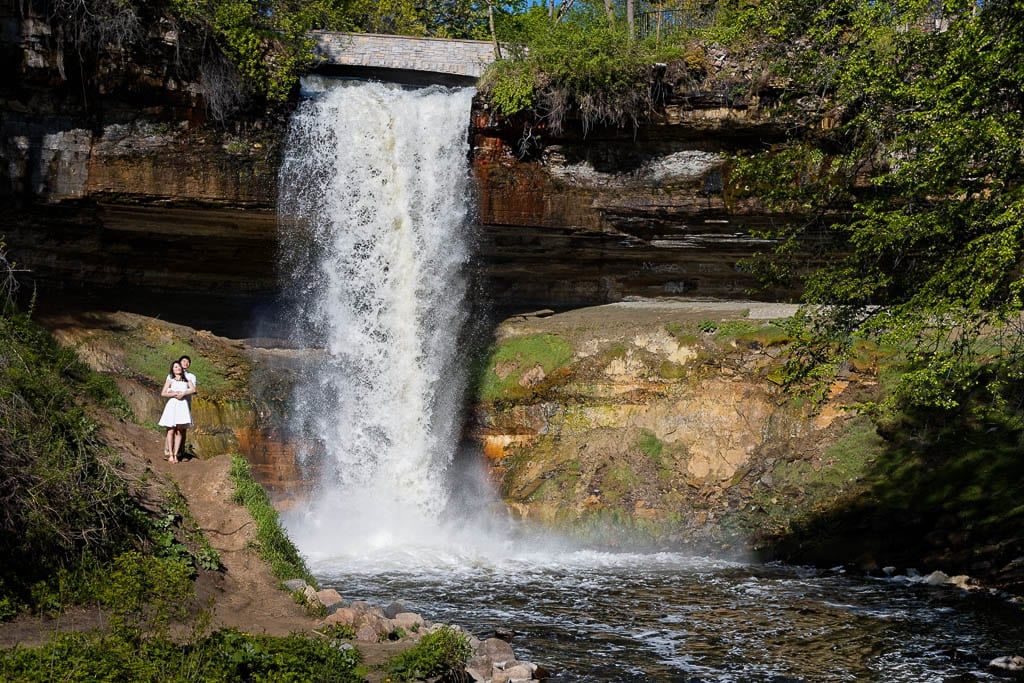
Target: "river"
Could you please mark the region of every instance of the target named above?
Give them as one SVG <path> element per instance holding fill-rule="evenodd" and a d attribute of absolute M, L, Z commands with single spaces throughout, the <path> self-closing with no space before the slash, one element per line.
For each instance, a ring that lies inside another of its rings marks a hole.
<path fill-rule="evenodd" d="M 515 631 L 512 643 L 517 656 L 548 668 L 553 681 L 588 683 L 658 681 L 715 682 L 867 681 L 911 683 L 943 683 L 1016 679 L 1000 676 L 986 666 L 993 658 L 1019 652 L 1024 641 L 1024 625 L 1019 608 L 981 593 L 944 586 L 933 587 L 904 576 L 885 579 L 803 567 L 741 563 L 670 553 L 640 554 L 558 550 L 555 546 L 541 552 L 524 552 L 488 558 L 452 554 L 416 552 L 315 560 L 314 569 L 325 585 L 337 588 L 346 599 L 362 599 L 382 606 L 397 601 L 430 619 L 459 625 L 482 639 L 499 629 Z"/>

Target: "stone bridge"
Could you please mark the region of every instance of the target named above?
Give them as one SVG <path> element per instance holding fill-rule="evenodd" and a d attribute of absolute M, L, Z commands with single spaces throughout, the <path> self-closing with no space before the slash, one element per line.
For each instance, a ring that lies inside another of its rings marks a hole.
<path fill-rule="evenodd" d="M 343 33 L 319 31 L 313 33 L 316 43 L 315 52 L 318 58 L 317 72 L 333 75 L 341 75 L 415 84 L 434 83 L 453 85 L 472 85 L 495 58 L 493 42 L 484 41 L 357 33 Z"/>

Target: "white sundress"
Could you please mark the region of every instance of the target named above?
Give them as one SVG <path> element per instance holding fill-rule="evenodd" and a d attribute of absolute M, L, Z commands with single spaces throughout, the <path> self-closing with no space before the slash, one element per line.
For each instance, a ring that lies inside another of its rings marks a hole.
<path fill-rule="evenodd" d="M 190 407 L 187 399 L 172 398 L 169 398 L 158 424 L 163 427 L 191 426 L 191 420 Z M 190 388 L 187 381 L 177 380 L 172 380 L 170 389 L 173 391 L 186 391 Z"/>

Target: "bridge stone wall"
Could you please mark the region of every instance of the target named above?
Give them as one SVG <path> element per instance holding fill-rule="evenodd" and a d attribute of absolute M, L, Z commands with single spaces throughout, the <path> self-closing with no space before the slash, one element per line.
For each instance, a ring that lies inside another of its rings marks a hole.
<path fill-rule="evenodd" d="M 352 33 L 314 32 L 316 43 L 315 52 L 324 64 L 336 67 L 363 67 L 439 73 L 478 78 L 495 58 L 493 43 L 485 41 Z"/>

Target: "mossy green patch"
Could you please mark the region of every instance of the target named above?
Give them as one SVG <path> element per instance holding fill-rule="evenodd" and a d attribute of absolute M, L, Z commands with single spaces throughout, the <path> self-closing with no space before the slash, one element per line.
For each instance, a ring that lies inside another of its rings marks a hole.
<path fill-rule="evenodd" d="M 671 361 L 666 360 L 661 362 L 658 368 L 658 373 L 662 378 L 670 380 L 678 380 L 687 376 L 687 370 L 685 366 Z"/>
<path fill-rule="evenodd" d="M 525 373 L 536 367 L 540 367 L 546 377 L 558 369 L 567 367 L 572 360 L 573 352 L 571 344 L 560 336 L 551 334 L 538 334 L 507 339 L 492 347 L 479 384 L 478 395 L 482 401 L 490 402 L 523 398 L 535 393 L 535 383 L 520 384 Z"/>
<path fill-rule="evenodd" d="M 687 346 L 692 346 L 698 344 L 700 339 L 696 332 L 696 327 L 691 328 L 687 327 L 680 323 L 676 322 L 665 323 L 664 329 L 675 338 L 680 345 Z"/>
<path fill-rule="evenodd" d="M 602 482 L 601 495 L 602 499 L 614 504 L 621 501 L 640 484 L 640 478 L 637 473 L 628 462 L 613 462 L 607 469 Z"/>
<path fill-rule="evenodd" d="M 639 448 L 653 460 L 660 463 L 662 454 L 664 450 L 664 445 L 652 431 L 648 430 L 641 430 L 640 436 L 638 442 Z"/>

